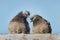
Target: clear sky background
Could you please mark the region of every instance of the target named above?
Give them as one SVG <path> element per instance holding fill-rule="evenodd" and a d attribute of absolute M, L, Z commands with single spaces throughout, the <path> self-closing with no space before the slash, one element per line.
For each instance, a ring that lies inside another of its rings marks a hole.
<path fill-rule="evenodd" d="M 59 34 L 60 32 L 60 0 L 0 0 L 0 33 L 9 33 L 8 28 L 9 27 L 7 27 L 10 20 L 21 11 L 24 10 L 28 10 L 31 14 L 31 16 L 35 14 L 39 14 L 40 15 L 44 18 L 46 19 L 51 23 L 52 31 L 53 34 Z M 32 32 L 32 23 L 31 23 L 29 18 L 26 20 L 28 20 L 31 30 L 31 34 Z"/>

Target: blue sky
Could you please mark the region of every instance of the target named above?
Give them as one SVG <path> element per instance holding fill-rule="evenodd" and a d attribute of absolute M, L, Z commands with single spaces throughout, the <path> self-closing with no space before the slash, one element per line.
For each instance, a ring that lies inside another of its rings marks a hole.
<path fill-rule="evenodd" d="M 28 10 L 31 14 L 31 16 L 35 14 L 39 14 L 40 15 L 44 18 L 48 20 L 51 24 L 52 30 L 52 34 L 59 34 L 60 32 L 60 17 L 59 19 L 60 15 L 60 0 L 0 0 L 0 33 L 10 33 L 8 31 L 8 27 L 7 27 L 10 20 L 17 14 L 21 11 L 24 10 Z M 32 23 L 31 23 L 29 18 L 26 20 L 28 20 L 31 30 L 32 33 Z"/>

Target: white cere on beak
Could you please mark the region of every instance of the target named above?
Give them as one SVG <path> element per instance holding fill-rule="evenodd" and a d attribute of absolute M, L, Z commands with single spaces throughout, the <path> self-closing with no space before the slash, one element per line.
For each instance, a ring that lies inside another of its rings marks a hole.
<path fill-rule="evenodd" d="M 28 14 L 28 12 L 27 11 L 23 11 L 23 14 Z"/>
<path fill-rule="evenodd" d="M 29 16 L 29 12 L 27 11 L 23 11 L 23 15 L 24 13 L 26 17 Z"/>

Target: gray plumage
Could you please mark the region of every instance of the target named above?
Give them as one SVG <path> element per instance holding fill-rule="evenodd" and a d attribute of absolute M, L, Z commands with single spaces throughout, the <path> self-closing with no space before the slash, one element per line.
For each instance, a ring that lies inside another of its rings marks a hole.
<path fill-rule="evenodd" d="M 28 23 L 26 19 L 27 19 L 27 17 L 31 14 L 27 11 L 22 11 L 20 12 L 12 19 L 8 25 L 9 32 L 12 34 L 18 34 L 22 33 L 25 34 L 29 34 L 30 32 L 30 28 Z"/>
<path fill-rule="evenodd" d="M 41 34 L 52 33 L 52 29 L 50 23 L 51 22 L 49 22 L 45 19 L 38 15 L 35 15 L 30 18 L 31 20 L 32 23 L 33 21 L 33 25 L 32 30 L 34 34 Z"/>

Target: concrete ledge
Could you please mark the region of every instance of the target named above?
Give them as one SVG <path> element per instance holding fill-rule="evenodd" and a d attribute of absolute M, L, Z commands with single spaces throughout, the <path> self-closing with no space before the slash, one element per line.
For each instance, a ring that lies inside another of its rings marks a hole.
<path fill-rule="evenodd" d="M 0 34 L 0 40 L 60 40 L 60 34 Z"/>

